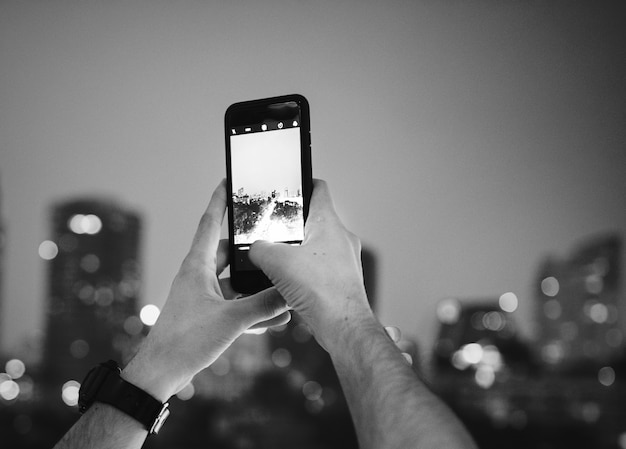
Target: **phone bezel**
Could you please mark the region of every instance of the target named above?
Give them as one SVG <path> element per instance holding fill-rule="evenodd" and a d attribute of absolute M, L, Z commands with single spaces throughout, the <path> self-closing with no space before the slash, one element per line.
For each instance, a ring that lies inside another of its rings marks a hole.
<path fill-rule="evenodd" d="M 310 140 L 310 115 L 309 104 L 306 98 L 299 94 L 293 94 L 235 103 L 228 107 L 225 113 L 224 123 L 226 154 L 228 222 L 230 271 L 231 285 L 236 292 L 249 294 L 257 292 L 272 286 L 272 283 L 261 270 L 236 270 L 235 264 L 236 248 L 233 229 L 234 225 L 231 154 L 230 139 L 231 134 L 230 130 L 234 127 L 246 123 L 247 117 L 257 114 L 261 111 L 267 110 L 268 106 L 279 103 L 296 102 L 300 111 L 300 141 L 301 173 L 303 196 L 303 212 L 305 223 L 308 216 L 312 185 L 311 145 Z"/>

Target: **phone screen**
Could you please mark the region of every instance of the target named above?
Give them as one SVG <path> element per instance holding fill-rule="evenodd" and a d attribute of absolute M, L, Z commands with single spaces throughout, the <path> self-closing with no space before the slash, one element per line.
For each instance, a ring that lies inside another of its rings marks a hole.
<path fill-rule="evenodd" d="M 251 244 L 260 239 L 297 245 L 304 239 L 304 228 L 308 207 L 311 180 L 308 105 L 299 95 L 234 104 L 226 113 L 228 183 L 229 191 L 229 229 L 231 250 L 231 279 L 234 285 L 249 282 L 255 274 L 244 272 L 261 272 L 249 261 L 248 254 Z M 239 286 L 239 292 L 247 288 Z"/>
<path fill-rule="evenodd" d="M 232 177 L 232 187 L 234 243 L 242 250 L 248 249 L 247 245 L 257 240 L 267 240 L 275 242 L 300 242 L 304 236 L 303 191 L 302 187 L 299 122 L 295 120 L 287 125 L 281 122 L 269 124 L 264 123 L 254 127 L 246 127 L 241 135 L 236 132 L 230 136 Z"/>

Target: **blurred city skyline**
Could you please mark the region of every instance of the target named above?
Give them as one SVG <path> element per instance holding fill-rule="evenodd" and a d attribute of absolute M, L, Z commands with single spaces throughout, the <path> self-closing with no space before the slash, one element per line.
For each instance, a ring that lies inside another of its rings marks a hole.
<path fill-rule="evenodd" d="M 626 60 L 624 48 L 623 8 L 616 3 L 599 7 L 586 2 L 538 4 L 441 4 L 396 2 L 296 4 L 272 1 L 262 11 L 250 4 L 180 6 L 164 2 L 138 2 L 106 5 L 74 1 L 29 3 L 8 0 L 0 6 L 0 177 L 6 241 L 3 264 L 0 350 L 9 353 L 43 327 L 46 263 L 37 255 L 40 243 L 50 238 L 49 209 L 54 202 L 81 196 L 112 197 L 145 217 L 145 239 L 140 249 L 145 283 L 140 302 L 162 305 L 213 188 L 225 176 L 223 122 L 224 109 L 236 101 L 295 92 L 303 93 L 311 103 L 313 174 L 328 181 L 340 216 L 376 255 L 378 264 L 379 316 L 385 324 L 397 325 L 427 350 L 435 339 L 437 302 L 443 298 L 495 297 L 511 291 L 519 298 L 519 324 L 524 335 L 533 335 L 533 279 L 544 254 L 566 254 L 578 241 L 607 232 L 626 233 L 624 128 Z"/>

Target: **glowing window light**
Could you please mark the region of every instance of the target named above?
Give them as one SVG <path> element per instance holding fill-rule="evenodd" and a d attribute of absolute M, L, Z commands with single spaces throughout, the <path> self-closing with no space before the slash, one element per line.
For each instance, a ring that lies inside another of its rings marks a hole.
<path fill-rule="evenodd" d="M 93 235 L 98 233 L 102 228 L 102 223 L 101 219 L 97 216 L 92 214 L 85 215 L 81 214 L 77 214 L 68 219 L 68 226 L 70 230 L 76 234 L 84 234 Z"/>
<path fill-rule="evenodd" d="M 460 316 L 461 311 L 461 307 L 458 301 L 454 299 L 446 299 L 439 302 L 436 313 L 438 318 L 441 323 L 448 324 L 455 324 L 458 320 Z"/>
<path fill-rule="evenodd" d="M 483 349 L 483 354 L 481 360 L 481 365 L 487 366 L 491 367 L 494 371 L 498 371 L 502 369 L 503 365 L 503 359 L 501 354 L 498 348 L 494 345 L 486 345 Z"/>
<path fill-rule="evenodd" d="M 115 300 L 115 295 L 112 289 L 108 287 L 99 287 L 95 292 L 95 301 L 99 306 L 106 307 L 110 306 Z"/>
<path fill-rule="evenodd" d="M 280 368 L 284 368 L 290 365 L 292 360 L 291 353 L 286 349 L 282 348 L 278 348 L 272 353 L 271 357 L 272 361 L 276 366 Z"/>
<path fill-rule="evenodd" d="M 15 399 L 19 396 L 20 391 L 20 387 L 15 381 L 11 380 L 6 380 L 0 383 L 0 397 L 5 400 L 11 401 Z"/>
<path fill-rule="evenodd" d="M 594 323 L 601 324 L 607 322 L 609 315 L 608 309 L 606 305 L 598 302 L 588 302 L 584 307 L 585 312 Z"/>
<path fill-rule="evenodd" d="M 25 373 L 26 368 L 24 362 L 18 359 L 11 359 L 6 363 L 5 368 L 6 373 L 14 380 L 21 378 Z"/>
<path fill-rule="evenodd" d="M 495 380 L 495 373 L 492 367 L 487 365 L 482 365 L 477 368 L 475 375 L 475 382 L 481 387 L 485 389 L 490 388 L 494 384 Z"/>
<path fill-rule="evenodd" d="M 588 293 L 597 295 L 602 292 L 604 286 L 604 282 L 602 277 L 594 274 L 589 276 L 585 280 L 585 287 Z"/>
<path fill-rule="evenodd" d="M 41 258 L 45 260 L 51 260 L 55 258 L 58 254 L 59 250 L 57 244 L 52 241 L 48 240 L 44 240 L 39 246 L 38 253 Z"/>
<path fill-rule="evenodd" d="M 599 419 L 601 414 L 601 410 L 599 404 L 595 402 L 588 402 L 582 405 L 581 414 L 584 421 L 588 423 L 596 423 Z"/>
<path fill-rule="evenodd" d="M 498 312 L 492 311 L 483 315 L 482 322 L 483 326 L 487 329 L 497 332 L 503 330 L 506 324 L 506 320 L 502 314 Z"/>
<path fill-rule="evenodd" d="M 468 368 L 470 365 L 465 359 L 462 354 L 462 350 L 459 350 L 455 351 L 451 358 L 451 362 L 454 367 L 459 370 L 462 371 Z"/>
<path fill-rule="evenodd" d="M 181 391 L 176 394 L 177 398 L 183 401 L 186 401 L 192 399 L 195 394 L 195 388 L 194 386 L 191 382 L 185 386 Z"/>
<path fill-rule="evenodd" d="M 553 320 L 557 320 L 562 314 L 562 309 L 561 305 L 557 299 L 550 299 L 544 303 L 543 308 L 544 313 L 546 317 Z"/>
<path fill-rule="evenodd" d="M 518 298 L 514 293 L 510 292 L 506 292 L 500 296 L 499 301 L 499 305 L 502 310 L 509 313 L 513 312 L 517 309 L 518 305 Z"/>
<path fill-rule="evenodd" d="M 541 356 L 544 361 L 549 364 L 557 364 L 563 359 L 565 355 L 565 351 L 562 345 L 558 342 L 552 342 L 545 345 L 541 350 Z"/>
<path fill-rule="evenodd" d="M 82 257 L 80 263 L 80 267 L 85 271 L 89 273 L 95 273 L 100 267 L 100 259 L 97 255 L 93 254 L 87 254 Z"/>
<path fill-rule="evenodd" d="M 129 317 L 124 321 L 123 326 L 125 331 L 130 335 L 139 335 L 143 328 L 143 323 L 138 317 L 133 315 Z"/>
<path fill-rule="evenodd" d="M 318 382 L 314 381 L 308 381 L 303 385 L 302 390 L 303 394 L 307 399 L 311 401 L 315 401 L 321 398 L 323 392 L 323 388 Z"/>
<path fill-rule="evenodd" d="M 461 349 L 461 354 L 464 360 L 469 364 L 475 365 L 479 363 L 482 359 L 484 353 L 483 348 L 480 344 L 476 343 L 465 344 Z"/>
<path fill-rule="evenodd" d="M 546 278 L 541 281 L 541 289 L 545 296 L 553 297 L 557 295 L 560 289 L 560 285 L 558 280 L 554 277 L 551 276 Z"/>
<path fill-rule="evenodd" d="M 600 369 L 598 373 L 598 381 L 604 386 L 610 386 L 614 384 L 616 377 L 615 372 L 613 368 L 609 366 L 605 366 Z"/>
<path fill-rule="evenodd" d="M 160 310 L 157 306 L 152 304 L 148 304 L 141 309 L 140 314 L 140 318 L 143 323 L 148 326 L 153 326 L 157 321 L 160 314 Z"/>
<path fill-rule="evenodd" d="M 88 355 L 90 350 L 90 346 L 87 341 L 81 339 L 77 339 L 71 343 L 69 349 L 70 353 L 74 358 L 79 359 L 83 359 Z"/>
<path fill-rule="evenodd" d="M 62 399 L 65 404 L 69 406 L 76 406 L 78 403 L 79 393 L 80 387 L 80 383 L 74 380 L 67 381 L 62 387 Z"/>

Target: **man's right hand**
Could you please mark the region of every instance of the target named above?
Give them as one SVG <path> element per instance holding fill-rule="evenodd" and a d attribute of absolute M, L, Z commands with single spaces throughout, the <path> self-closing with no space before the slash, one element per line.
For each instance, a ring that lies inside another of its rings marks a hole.
<path fill-rule="evenodd" d="M 359 239 L 345 228 L 335 211 L 327 184 L 320 180 L 314 180 L 314 185 L 308 218 L 306 223 L 304 240 L 300 246 L 260 241 L 253 244 L 250 251 L 250 258 L 269 278 L 287 302 L 306 322 L 320 344 L 328 350 L 346 328 L 375 320 L 368 303 L 363 281 L 361 262 L 361 247 Z"/>

